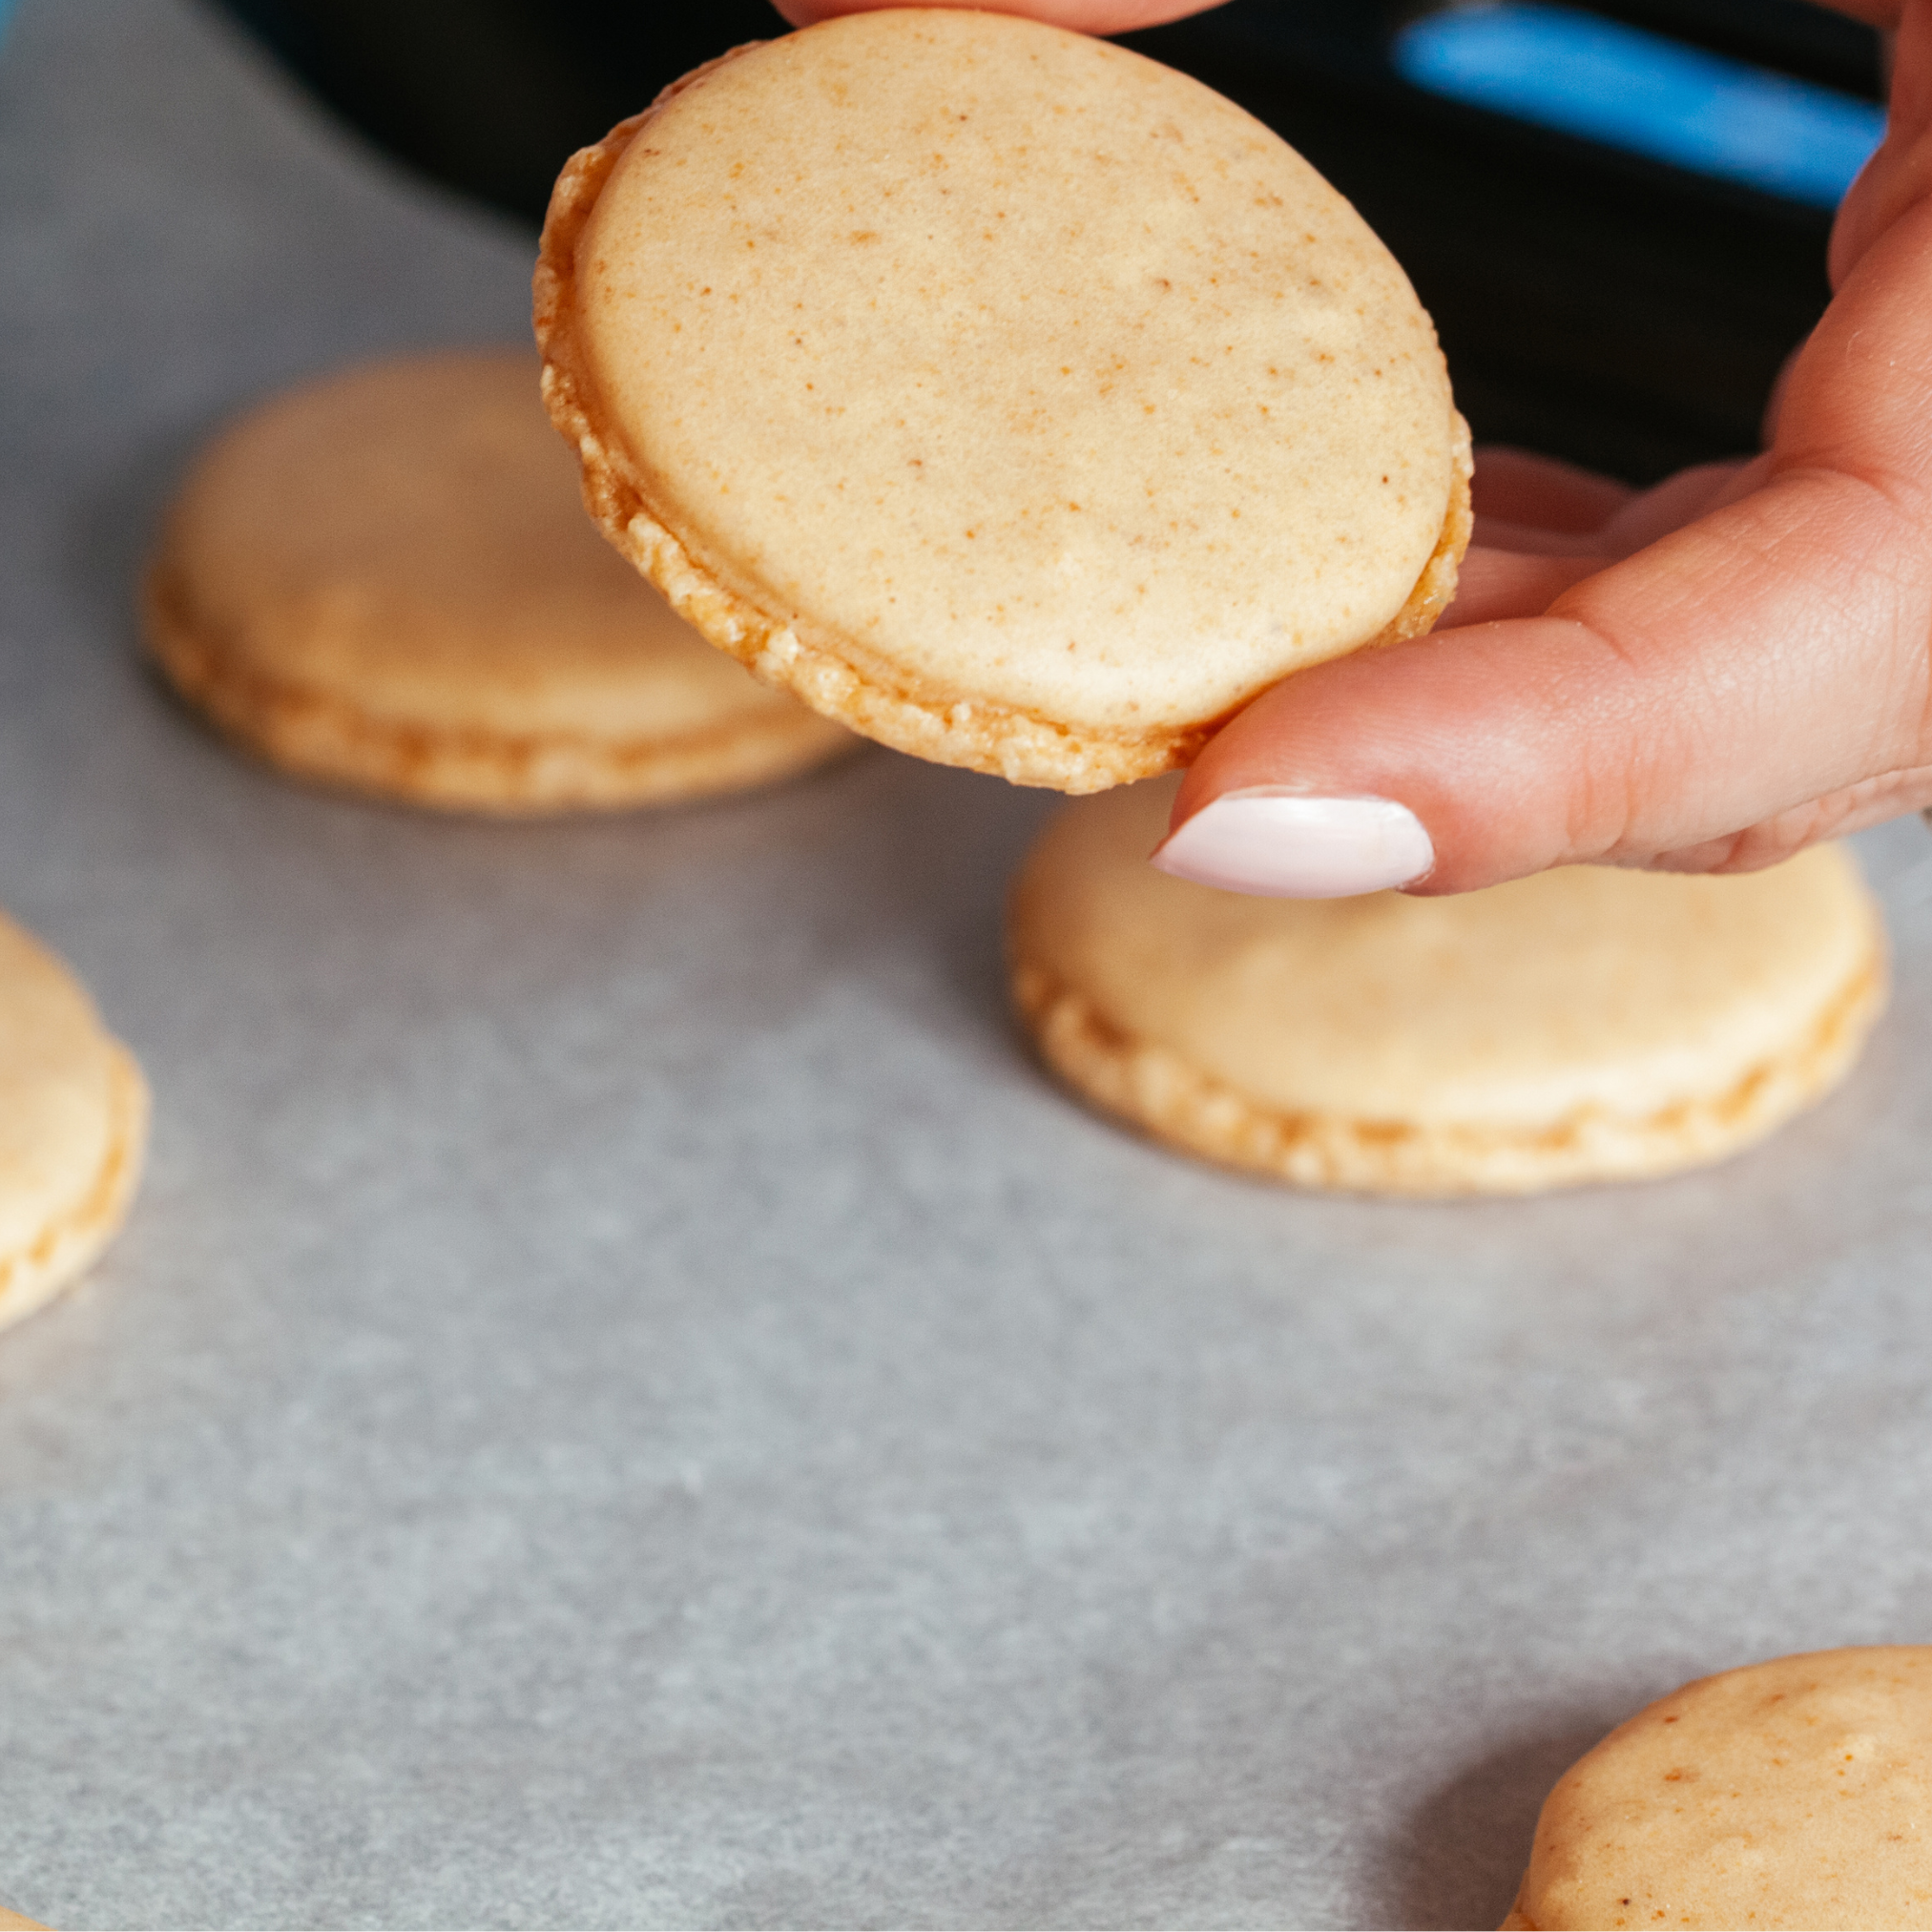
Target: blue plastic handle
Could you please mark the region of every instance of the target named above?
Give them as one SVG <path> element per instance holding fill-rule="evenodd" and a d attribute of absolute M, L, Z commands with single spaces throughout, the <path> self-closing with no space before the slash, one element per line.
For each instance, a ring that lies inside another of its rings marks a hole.
<path fill-rule="evenodd" d="M 1810 205 L 1835 207 L 1884 134 L 1885 111 L 1870 101 L 1694 48 L 1576 9 L 1527 0 L 1498 0 L 1494 3 L 1454 7 L 1415 21 L 1398 34 L 1393 51 L 1397 71 L 1418 89 Z"/>

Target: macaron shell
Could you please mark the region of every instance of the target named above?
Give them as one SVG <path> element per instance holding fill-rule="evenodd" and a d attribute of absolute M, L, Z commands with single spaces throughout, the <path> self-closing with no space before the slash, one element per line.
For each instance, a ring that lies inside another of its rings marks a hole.
<path fill-rule="evenodd" d="M 1932 1646 L 1854 1648 L 1778 1659 L 1690 1683 L 1622 1725 L 1567 1773 L 1546 1802 L 1512 1923 L 1531 1927 L 1929 1927 L 1932 1920 Z"/>
<path fill-rule="evenodd" d="M 753 763 L 775 776 L 848 747 L 844 736 L 708 649 L 601 540 L 581 507 L 575 467 L 548 426 L 533 357 L 483 350 L 407 359 L 353 369 L 273 399 L 224 431 L 198 459 L 169 518 L 145 597 L 151 648 L 183 692 L 255 747 L 305 773 L 449 803 L 505 807 L 625 802 L 695 788 L 656 765 Z"/>
<path fill-rule="evenodd" d="M 1883 936 L 1874 904 L 1841 848 L 1818 847 L 1768 873 L 1708 879 L 1579 866 L 1461 897 L 1288 901 L 1249 898 L 1174 881 L 1144 863 L 1164 831 L 1175 783 L 1169 779 L 1068 808 L 1042 837 L 1014 889 L 1010 940 L 1021 1008 L 1057 1070 L 1107 1106 L 1212 1155 L 1313 1184 L 1415 1193 L 1506 1191 L 1672 1171 L 1736 1150 L 1820 1093 L 1848 1069 L 1883 1002 Z"/>
<path fill-rule="evenodd" d="M 18 926 L 0 916 L 0 1328 L 30 1315 L 81 1274 L 117 1229 L 137 1186 L 145 1141 L 149 1097 L 133 1057 L 104 1030 L 86 993 L 60 961 Z"/>
<path fill-rule="evenodd" d="M 1348 204 L 1270 131 L 1195 81 L 1121 49 L 1003 15 L 939 10 L 853 15 L 715 62 L 571 165 L 553 202 L 536 296 L 551 408 L 586 461 L 588 494 L 609 531 L 708 635 L 837 716 L 921 753 L 1079 789 L 1170 766 L 1233 709 L 1287 672 L 1382 636 L 1424 630 L 1446 601 L 1466 532 L 1466 442 L 1430 324 L 1399 267 Z"/>

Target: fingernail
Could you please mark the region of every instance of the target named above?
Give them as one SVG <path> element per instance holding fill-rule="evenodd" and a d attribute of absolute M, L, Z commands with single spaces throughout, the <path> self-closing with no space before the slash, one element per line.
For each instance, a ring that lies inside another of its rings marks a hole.
<path fill-rule="evenodd" d="M 1153 853 L 1150 862 L 1162 871 L 1193 883 L 1253 895 L 1302 898 L 1335 898 L 1364 894 L 1412 883 L 1429 871 L 1435 862 L 1432 844 L 1421 821 L 1402 804 L 1379 798 L 1313 798 L 1282 787 L 1257 787 L 1224 794 L 1192 817 Z"/>

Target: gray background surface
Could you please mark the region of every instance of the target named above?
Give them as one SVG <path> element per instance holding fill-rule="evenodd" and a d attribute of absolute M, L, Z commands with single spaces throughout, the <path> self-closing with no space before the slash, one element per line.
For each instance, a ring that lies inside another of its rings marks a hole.
<path fill-rule="evenodd" d="M 996 927 L 1003 883 L 1049 800 L 875 751 L 808 783 L 713 808 L 528 828 L 447 821 L 297 790 L 236 759 L 166 701 L 135 663 L 130 590 L 171 477 L 224 412 L 301 374 L 393 345 L 524 337 L 529 239 L 386 173 L 179 0 L 26 0 L 0 57 L 0 902 L 73 957 L 157 1091 L 152 1174 L 124 1239 L 80 1291 L 0 1341 L 0 1894 L 52 1924 L 1494 1924 L 1508 1903 L 1543 1789 L 1608 1724 L 1693 1673 L 1805 1647 L 1932 1637 L 1931 1175 L 1932 849 L 1915 823 L 1862 841 L 1896 916 L 1896 1007 L 1852 1087 L 1757 1153 L 1686 1181 L 1517 1205 L 1393 1206 L 1294 1196 L 1171 1158 L 1073 1109 L 1030 1070 L 1004 1016 Z"/>

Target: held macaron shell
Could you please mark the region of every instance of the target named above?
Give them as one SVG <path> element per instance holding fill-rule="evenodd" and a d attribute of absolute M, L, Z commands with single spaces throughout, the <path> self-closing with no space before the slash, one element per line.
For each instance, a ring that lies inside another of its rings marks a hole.
<path fill-rule="evenodd" d="M 903 10 L 854 14 L 735 52 L 689 76 L 564 170 L 551 203 L 534 291 L 548 405 L 584 465 L 586 498 L 604 531 L 709 640 L 839 721 L 917 755 L 1071 791 L 1092 790 L 1186 763 L 1218 722 L 1283 675 L 1350 650 L 1426 631 L 1448 602 L 1468 533 L 1468 446 L 1431 324 L 1401 269 L 1347 202 L 1270 130 L 1196 81 L 1111 44 L 991 12 Z"/>

